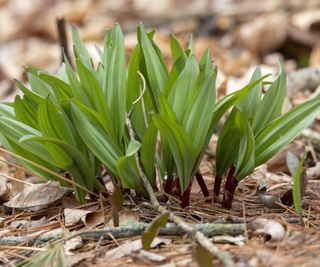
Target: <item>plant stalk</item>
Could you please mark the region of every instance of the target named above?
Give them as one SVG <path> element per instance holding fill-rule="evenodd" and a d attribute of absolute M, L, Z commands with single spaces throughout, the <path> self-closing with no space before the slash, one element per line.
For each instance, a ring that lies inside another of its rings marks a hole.
<path fill-rule="evenodd" d="M 214 192 L 215 196 L 219 196 L 221 189 L 222 177 L 217 175 L 215 176 L 214 185 Z"/>
<path fill-rule="evenodd" d="M 196 176 L 196 179 L 199 185 L 204 197 L 208 197 L 209 196 L 209 192 L 206 184 L 201 173 L 199 172 L 201 171 L 198 171 L 195 176 Z"/>
<path fill-rule="evenodd" d="M 225 190 L 224 193 L 222 206 L 227 209 L 231 209 L 234 195 L 235 190 L 238 184 L 238 181 L 234 178 L 235 167 L 230 167 L 225 186 Z"/>

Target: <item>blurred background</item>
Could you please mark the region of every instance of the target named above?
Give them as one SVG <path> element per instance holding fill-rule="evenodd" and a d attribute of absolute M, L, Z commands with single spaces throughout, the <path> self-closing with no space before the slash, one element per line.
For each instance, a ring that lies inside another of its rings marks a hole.
<path fill-rule="evenodd" d="M 242 84 L 248 82 L 253 69 L 257 64 L 261 65 L 264 72 L 277 73 L 277 59 L 281 58 L 285 60 L 287 71 L 294 73 L 297 69 L 304 67 L 315 67 L 320 65 L 320 0 L 270 0 L 266 1 L 246 0 L 88 0 L 0 0 L 0 99 L 5 101 L 13 98 L 17 91 L 12 81 L 14 78 L 25 81 L 23 66 L 35 66 L 53 72 L 58 68 L 61 61 L 61 54 L 57 31 L 56 19 L 64 17 L 67 22 L 67 30 L 70 46 L 70 25 L 74 23 L 79 29 L 81 35 L 94 59 L 98 57 L 94 46 L 102 44 L 104 30 L 119 22 L 125 34 L 125 43 L 128 54 L 136 44 L 136 27 L 140 20 L 150 29 L 157 27 L 156 42 L 164 53 L 169 65 L 170 59 L 169 32 L 174 33 L 179 40 L 186 45 L 191 34 L 195 41 L 195 55 L 200 56 L 207 47 L 211 47 L 213 58 L 219 68 L 219 93 L 223 94 L 241 88 Z M 294 99 L 299 102 L 308 97 L 310 92 L 317 89 L 309 86 L 304 90 L 295 91 L 303 96 Z"/>

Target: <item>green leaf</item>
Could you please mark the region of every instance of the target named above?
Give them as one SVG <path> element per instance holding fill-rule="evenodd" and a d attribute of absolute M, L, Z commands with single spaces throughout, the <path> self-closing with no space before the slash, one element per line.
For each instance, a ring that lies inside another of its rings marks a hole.
<path fill-rule="evenodd" d="M 89 54 L 81 39 L 78 31 L 76 27 L 74 26 L 72 26 L 72 38 L 76 55 L 76 57 L 78 57 L 80 58 L 82 63 L 90 70 L 93 71 L 93 65 Z"/>
<path fill-rule="evenodd" d="M 181 121 L 185 111 L 185 107 L 188 95 L 191 93 L 191 90 L 199 74 L 199 69 L 198 64 L 194 56 L 190 56 L 187 60 L 186 64 L 183 70 L 180 74 L 176 81 L 173 85 L 168 98 L 171 105 L 177 117 L 178 121 Z"/>
<path fill-rule="evenodd" d="M 117 173 L 116 167 L 117 161 L 124 153 L 114 140 L 107 133 L 100 121 L 93 116 L 88 117 L 78 106 L 73 103 L 71 105 L 72 115 L 73 121 L 83 141 L 96 157 L 104 163 L 108 169 L 113 175 Z"/>
<path fill-rule="evenodd" d="M 142 235 L 142 240 L 143 249 L 148 250 L 149 250 L 152 242 L 157 235 L 158 235 L 161 228 L 164 228 L 168 221 L 169 217 L 169 213 L 163 213 L 159 215 L 148 225 L 148 226 Z"/>
<path fill-rule="evenodd" d="M 128 157 L 132 156 L 138 152 L 141 147 L 141 143 L 135 140 L 131 140 L 133 141 L 130 141 L 126 151 L 126 156 Z"/>
<path fill-rule="evenodd" d="M 109 114 L 109 109 L 106 102 L 104 98 L 104 95 L 101 87 L 95 76 L 93 75 L 91 71 L 84 66 L 79 59 L 76 59 L 76 63 L 82 87 L 92 107 L 98 111 L 101 115 Z"/>
<path fill-rule="evenodd" d="M 299 105 L 292 109 L 288 112 L 270 123 L 262 130 L 256 138 L 256 145 L 255 152 L 256 156 L 255 165 L 258 166 L 264 163 L 272 157 L 286 145 L 291 141 L 305 128 L 309 125 L 320 112 L 320 97 L 318 96 Z"/>
<path fill-rule="evenodd" d="M 298 166 L 297 166 L 295 174 L 293 180 L 294 181 L 293 185 L 293 189 L 292 194 L 293 194 L 293 198 L 295 209 L 299 217 L 301 222 L 302 222 L 302 215 L 303 217 L 302 210 L 302 205 L 301 186 L 301 177 L 303 169 L 303 165 L 305 158 L 305 156 L 303 156 L 299 162 Z"/>
<path fill-rule="evenodd" d="M 174 121 L 162 115 L 154 115 L 153 119 L 155 124 L 167 141 L 170 146 L 171 151 L 176 165 L 179 177 L 181 189 L 183 192 L 187 187 L 191 178 L 191 174 L 195 161 L 195 155 L 191 140 L 185 131 Z"/>
<path fill-rule="evenodd" d="M 21 99 L 19 95 L 18 94 L 15 98 L 13 106 L 14 106 L 14 112 L 17 120 L 18 120 L 34 128 L 34 129 L 38 129 L 38 124 L 36 116 L 37 112 L 35 108 L 29 101 L 25 99 Z"/>
<path fill-rule="evenodd" d="M 157 95 L 164 90 L 166 82 L 168 77 L 166 69 L 163 65 L 149 37 L 145 31 L 144 27 L 141 23 L 138 29 L 138 37 L 141 48 L 144 58 L 147 72 L 148 76 L 148 80 L 150 84 L 150 88 L 153 95 L 153 99 L 154 99 L 157 105 Z"/>
<path fill-rule="evenodd" d="M 49 95 L 54 95 L 51 87 L 46 83 L 39 78 L 38 75 L 39 70 L 35 68 L 27 68 L 27 74 L 28 80 L 30 84 L 32 91 L 40 96 L 44 98 L 48 96 Z"/>
<path fill-rule="evenodd" d="M 121 184 L 122 188 L 130 188 L 134 189 L 144 195 L 146 195 L 137 167 L 136 162 L 134 156 L 129 157 L 123 156 L 119 158 L 117 162 L 117 170 L 119 175 L 121 179 Z"/>
<path fill-rule="evenodd" d="M 124 40 L 122 31 L 120 27 L 117 23 L 111 30 L 107 31 L 105 38 L 104 45 L 104 55 L 103 60 L 104 72 L 103 89 L 105 96 L 105 98 L 108 104 L 110 115 L 113 119 L 112 122 L 116 135 L 120 141 L 123 136 L 124 132 L 125 123 L 126 103 L 126 79 L 125 56 Z"/>
<path fill-rule="evenodd" d="M 262 82 L 259 82 L 255 87 L 248 92 L 247 96 L 236 105 L 237 108 L 242 111 L 242 112 L 247 118 L 250 122 L 251 122 L 255 115 L 257 110 L 260 105 L 262 96 Z M 261 71 L 259 67 L 257 67 L 254 72 L 251 78 L 250 82 L 252 82 L 262 77 Z"/>
<path fill-rule="evenodd" d="M 286 73 L 282 62 L 279 62 L 280 69 L 280 73 L 277 79 L 273 83 L 270 87 L 257 108 L 256 113 L 253 119 L 252 124 L 252 128 L 256 137 L 264 127 L 270 122 L 280 116 L 286 92 Z"/>
<path fill-rule="evenodd" d="M 235 108 L 237 111 L 237 120 L 239 131 L 240 139 L 239 148 L 239 152 L 237 160 L 235 164 L 236 169 L 235 170 L 235 176 L 238 181 L 242 180 L 244 178 L 248 175 L 252 173 L 255 167 L 255 142 L 253 132 L 250 124 L 246 117 L 243 114 L 243 113 Z"/>
<path fill-rule="evenodd" d="M 14 108 L 6 104 L 2 103 L 0 103 L 0 115 L 3 116 L 8 117 L 14 119 L 15 117 L 15 115 Z"/>
<path fill-rule="evenodd" d="M 158 131 L 153 122 L 152 122 L 146 130 L 142 140 L 140 156 L 141 162 L 145 173 L 151 185 L 154 184 L 155 174 L 154 170 L 155 160 L 156 151 L 157 137 Z"/>
<path fill-rule="evenodd" d="M 215 103 L 215 80 L 216 76 L 214 72 L 212 74 L 205 77 L 203 81 L 199 78 L 198 84 L 193 89 L 186 104 L 186 105 L 181 125 L 182 125 L 193 141 L 193 144 L 197 155 L 201 152 L 207 137 L 207 133 L 210 128 L 211 120 L 214 112 L 213 107 Z"/>
<path fill-rule="evenodd" d="M 21 81 L 15 80 L 14 80 L 16 85 L 23 93 L 28 100 L 36 107 L 42 102 L 44 98 L 32 91 L 25 87 Z"/>
<path fill-rule="evenodd" d="M 172 62 L 176 62 L 177 59 L 181 57 L 183 57 L 186 62 L 187 58 L 187 57 L 183 49 L 178 41 L 173 34 L 170 34 L 170 46 L 172 54 Z"/>

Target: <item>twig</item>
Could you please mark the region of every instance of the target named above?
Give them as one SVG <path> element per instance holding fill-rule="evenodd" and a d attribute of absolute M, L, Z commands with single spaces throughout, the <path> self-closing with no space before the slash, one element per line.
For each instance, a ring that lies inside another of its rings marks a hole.
<path fill-rule="evenodd" d="M 70 63 L 71 64 L 72 62 L 69 51 L 68 46 L 68 40 L 66 32 L 66 29 L 65 18 L 63 17 L 61 18 L 56 19 L 56 23 L 58 32 L 60 45 L 61 49 L 61 62 L 64 62 L 64 58 L 66 57 Z"/>
<path fill-rule="evenodd" d="M 61 240 L 64 241 L 80 236 L 85 239 L 90 239 L 101 240 L 99 239 L 110 240 L 113 238 L 121 238 L 141 235 L 149 225 L 148 223 L 133 223 L 133 224 L 117 227 L 113 227 L 101 229 L 79 231 L 72 234 Z M 39 237 L 39 233 L 34 233 L 22 236 L 8 236 L 0 238 L 0 246 L 14 246 L 27 241 L 31 244 L 36 240 L 38 244 L 46 243 L 47 242 L 61 239 L 64 233 L 62 229 L 57 229 L 43 234 Z M 230 235 L 235 236 L 244 233 L 245 228 L 243 223 L 237 224 L 208 224 L 197 224 L 192 227 L 197 231 L 200 232 L 205 236 L 210 237 L 218 235 Z M 160 229 L 160 235 L 171 236 L 180 236 L 185 234 L 185 230 L 173 223 L 168 223 L 165 228 Z"/>
<path fill-rule="evenodd" d="M 206 249 L 212 254 L 221 260 L 225 266 L 231 267 L 236 266 L 232 258 L 232 255 L 228 252 L 221 251 L 218 247 L 213 244 L 203 233 L 198 230 L 193 226 L 189 224 L 179 217 L 170 212 L 166 208 L 162 207 L 155 196 L 153 189 L 148 180 L 140 164 L 139 158 L 136 152 L 135 158 L 139 174 L 142 180 L 144 186 L 150 198 L 151 203 L 156 210 L 160 213 L 169 213 L 169 219 L 173 222 L 186 233 L 195 241 L 197 242 Z M 128 130 L 129 136 L 131 141 L 135 140 L 135 138 L 131 123 L 129 116 L 128 115 L 126 119 L 126 123 Z"/>

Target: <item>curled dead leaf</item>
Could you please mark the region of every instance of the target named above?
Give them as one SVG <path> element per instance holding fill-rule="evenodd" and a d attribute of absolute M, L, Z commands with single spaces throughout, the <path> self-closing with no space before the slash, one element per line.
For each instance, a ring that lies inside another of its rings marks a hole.
<path fill-rule="evenodd" d="M 265 236 L 265 240 L 268 241 L 280 241 L 284 238 L 285 234 L 285 229 L 282 224 L 278 223 L 277 221 L 263 218 L 257 218 L 251 222 L 249 226 L 251 227 L 255 234 L 262 234 Z"/>

